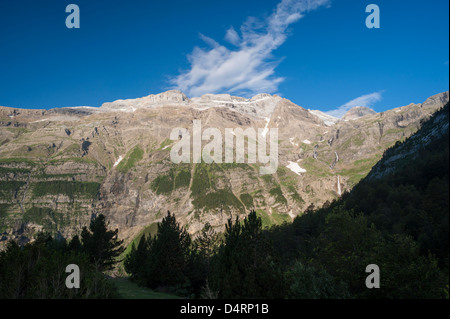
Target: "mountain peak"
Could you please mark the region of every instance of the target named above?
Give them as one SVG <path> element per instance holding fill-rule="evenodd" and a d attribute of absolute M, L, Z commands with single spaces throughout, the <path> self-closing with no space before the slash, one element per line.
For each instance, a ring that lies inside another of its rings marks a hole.
<path fill-rule="evenodd" d="M 120 111 L 133 111 L 140 108 L 151 108 L 156 106 L 160 106 L 170 104 L 189 104 L 189 98 L 185 94 L 180 91 L 176 90 L 170 90 L 168 91 L 153 95 L 154 94 L 143 97 L 134 99 L 125 99 L 127 100 L 120 99 L 115 101 L 102 104 L 101 108 L 104 109 Z"/>
<path fill-rule="evenodd" d="M 352 120 L 357 119 L 364 116 L 369 115 L 376 114 L 376 112 L 372 109 L 367 107 L 361 106 L 357 106 L 350 109 L 350 110 L 346 112 L 342 118 L 342 120 Z"/>

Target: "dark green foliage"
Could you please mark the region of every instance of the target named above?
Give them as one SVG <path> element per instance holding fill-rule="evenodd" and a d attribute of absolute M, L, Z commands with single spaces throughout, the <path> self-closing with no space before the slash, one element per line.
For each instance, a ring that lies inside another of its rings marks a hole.
<path fill-rule="evenodd" d="M 158 231 L 156 237 L 151 242 L 145 263 L 145 267 L 144 274 L 147 286 L 154 288 L 162 285 L 175 286 L 184 284 L 187 279 L 185 272 L 185 268 L 189 257 L 189 249 L 191 244 L 191 240 L 189 235 L 184 228 L 180 227 L 176 220 L 175 216 L 169 213 L 167 215 L 158 226 Z"/>
<path fill-rule="evenodd" d="M 6 216 L 7 215 L 7 211 L 10 205 L 8 204 L 0 204 L 0 218 L 2 218 Z"/>
<path fill-rule="evenodd" d="M 145 270 L 144 266 L 146 262 L 148 252 L 151 246 L 151 236 L 149 236 L 147 240 L 145 235 L 142 235 L 139 241 L 137 250 L 133 241 L 131 251 L 125 258 L 124 263 L 125 271 L 130 274 L 131 274 L 132 278 L 131 279 L 137 282 L 143 283 L 145 280 L 144 274 Z"/>
<path fill-rule="evenodd" d="M 299 195 L 294 186 L 290 185 L 289 184 L 288 189 L 290 193 L 290 197 L 295 201 L 301 204 L 305 203 L 304 202 L 303 198 Z"/>
<path fill-rule="evenodd" d="M 0 166 L 0 177 L 1 175 L 12 174 L 27 174 L 31 172 L 31 170 L 27 168 L 14 168 L 4 167 Z"/>
<path fill-rule="evenodd" d="M 288 298 L 299 299 L 345 299 L 351 297 L 346 285 L 342 282 L 336 282 L 336 280 L 324 270 L 318 270 L 313 267 L 304 265 L 300 262 L 296 262 L 290 271 L 286 274 L 287 280 L 290 284 Z"/>
<path fill-rule="evenodd" d="M 207 263 L 209 263 L 209 259 L 213 256 L 216 251 L 219 240 L 218 234 L 217 234 L 209 223 L 206 223 L 201 232 L 196 238 L 194 242 L 194 246 L 200 255 L 204 258 Z"/>
<path fill-rule="evenodd" d="M 0 199 L 9 200 L 11 200 L 16 199 L 19 191 L 26 183 L 21 181 L 0 181 Z"/>
<path fill-rule="evenodd" d="M 280 186 L 278 186 L 270 190 L 270 192 L 269 192 L 271 196 L 275 197 L 275 201 L 278 203 L 286 205 L 287 203 L 287 201 L 285 197 L 284 197 Z"/>
<path fill-rule="evenodd" d="M 191 187 L 191 193 L 193 198 L 197 198 L 202 196 L 206 193 L 211 189 L 214 189 L 214 184 L 210 177 L 208 173 L 207 166 L 206 164 L 198 164 L 195 166 L 195 170 Z"/>
<path fill-rule="evenodd" d="M 349 193 L 344 194 L 340 199 L 319 209 L 309 208 L 292 223 L 270 228 L 268 233 L 285 265 L 292 265 L 287 275 L 295 269 L 298 262 L 302 263 L 302 276 L 306 276 L 305 285 L 322 286 L 322 279 L 331 277 L 336 286 L 340 283 L 346 285 L 351 296 L 357 298 L 445 298 L 448 285 L 449 225 L 448 130 L 443 135 L 436 137 L 428 146 L 416 149 L 413 157 L 406 157 L 405 161 L 391 170 L 389 174 L 378 178 L 369 177 L 363 180 Z M 380 289 L 366 289 L 365 284 L 366 273 L 364 268 L 370 264 L 377 264 L 380 268 Z M 402 154 L 400 148 L 412 149 L 411 141 L 408 139 L 386 152 L 383 162 L 391 156 Z M 301 285 L 291 286 L 290 296 L 316 297 L 316 294 L 308 295 Z M 417 136 L 427 135 L 426 130 L 435 130 L 427 121 L 422 129 L 418 131 Z M 442 116 L 446 111 L 448 116 L 448 106 L 433 117 Z"/>
<path fill-rule="evenodd" d="M 224 189 L 221 189 L 214 192 L 209 193 L 193 200 L 192 203 L 195 207 L 200 208 L 204 208 L 208 210 L 212 209 L 232 207 L 238 209 L 242 213 L 244 213 L 244 206 L 236 197 L 232 192 Z"/>
<path fill-rule="evenodd" d="M 190 183 L 191 178 L 191 174 L 190 170 L 181 170 L 177 175 L 175 180 L 175 184 L 174 189 L 177 189 L 183 187 L 188 187 Z"/>
<path fill-rule="evenodd" d="M 218 254 L 213 259 L 211 265 L 211 274 L 209 280 L 210 285 L 214 291 L 218 291 L 220 298 L 281 298 L 284 294 L 284 282 L 282 272 L 275 253 L 270 242 L 265 236 L 263 231 L 261 218 L 257 217 L 256 213 L 253 211 L 245 219 L 242 226 L 237 218 L 235 223 L 230 219 L 226 228 L 225 238 L 223 243 L 219 248 Z"/>
<path fill-rule="evenodd" d="M 174 187 L 173 172 L 174 171 L 170 170 L 168 175 L 161 175 L 159 176 L 152 182 L 151 187 L 158 195 L 163 194 L 169 194 L 173 191 Z"/>
<path fill-rule="evenodd" d="M 32 222 L 43 226 L 44 231 L 55 232 L 63 223 L 63 214 L 56 212 L 50 208 L 40 207 L 35 207 L 33 206 L 25 211 L 23 215 L 22 220 L 24 223 L 28 223 Z"/>
<path fill-rule="evenodd" d="M 5 251 L 0 252 L 0 299 L 7 298 L 20 299 L 25 298 L 56 299 L 67 298 L 118 298 L 117 292 L 114 286 L 90 264 L 86 255 L 75 251 L 68 247 L 64 241 L 57 241 L 41 234 L 33 244 L 28 244 L 23 247 L 18 246 L 14 241 L 9 242 Z M 66 277 L 70 274 L 65 272 L 66 266 L 70 264 L 77 264 L 80 269 L 80 288 L 68 289 L 65 284 Z"/>
<path fill-rule="evenodd" d="M 125 270 L 131 275 L 131 279 L 140 284 L 154 289 L 163 288 L 185 296 L 194 296 L 199 297 L 208 277 L 210 261 L 216 250 L 218 242 L 218 236 L 209 224 L 206 224 L 200 235 L 192 242 L 190 236 L 184 228 L 180 226 L 176 220 L 175 216 L 168 212 L 167 216 L 158 225 L 158 233 L 153 237 L 150 235 L 146 238 L 142 236 L 137 247 L 133 244 L 130 252 L 126 257 L 124 262 Z"/>
<path fill-rule="evenodd" d="M 152 190 L 158 194 L 169 194 L 176 189 L 184 187 L 188 187 L 190 183 L 191 175 L 190 170 L 185 168 L 178 171 L 172 167 L 166 175 L 161 175 L 154 179 L 151 185 Z"/>
<path fill-rule="evenodd" d="M 52 195 L 63 194 L 68 196 L 72 199 L 79 196 L 85 198 L 89 198 L 93 199 L 98 196 L 100 187 L 100 183 L 92 182 L 65 181 L 50 181 L 48 182 L 38 182 L 33 184 L 33 189 L 32 189 L 34 197 L 39 197 L 47 195 Z"/>
<path fill-rule="evenodd" d="M 75 235 L 69 243 L 68 245 L 68 249 L 71 251 L 79 253 L 82 252 L 82 245 L 78 235 Z"/>
<path fill-rule="evenodd" d="M 323 268 L 336 279 L 348 284 L 350 290 L 355 297 L 420 298 L 437 298 L 442 297 L 442 288 L 445 281 L 437 266 L 437 260 L 432 256 L 420 256 L 417 244 L 410 237 L 403 235 L 394 235 L 384 234 L 375 228 L 374 224 L 369 224 L 368 218 L 362 215 L 355 215 L 338 207 L 326 216 L 324 228 L 319 235 L 312 257 L 311 262 L 316 268 Z M 384 290 L 373 289 L 369 291 L 364 284 L 367 275 L 364 271 L 368 264 L 375 264 L 379 266 L 382 273 L 380 285 Z M 427 276 L 426 280 L 420 276 Z M 425 270 L 421 275 L 420 270 Z"/>
<path fill-rule="evenodd" d="M 81 235 L 82 246 L 83 252 L 87 254 L 90 262 L 94 265 L 96 270 L 100 271 L 109 270 L 118 262 L 117 257 L 124 251 L 124 247 L 122 247 L 123 240 L 118 240 L 117 235 L 118 229 L 112 231 L 107 229 L 104 215 L 100 214 L 90 222 L 89 230 L 84 226 Z"/>
<path fill-rule="evenodd" d="M 254 207 L 253 198 L 250 194 L 244 193 L 240 195 L 240 199 L 243 204 L 244 204 L 247 209 L 252 209 Z"/>

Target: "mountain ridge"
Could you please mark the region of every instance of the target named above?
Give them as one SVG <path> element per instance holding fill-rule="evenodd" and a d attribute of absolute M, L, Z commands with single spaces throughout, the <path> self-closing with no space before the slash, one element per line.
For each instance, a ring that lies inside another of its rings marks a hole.
<path fill-rule="evenodd" d="M 420 122 L 428 118 L 448 100 L 448 92 L 436 95 L 419 104 L 414 104 L 329 125 L 310 111 L 284 98 L 264 94 L 243 100 L 227 95 L 209 95 L 189 103 L 182 92 L 159 97 L 170 102 L 160 102 L 159 98 L 124 102 L 120 100 L 115 105 L 107 104 L 102 110 L 84 107 L 43 110 L 32 110 L 0 107 L 0 232 L 4 241 L 9 238 L 22 238 L 29 241 L 37 230 L 46 230 L 65 237 L 69 236 L 88 223 L 92 215 L 104 213 L 111 225 L 119 228 L 121 237 L 128 240 L 147 227 L 159 221 L 169 209 L 191 233 L 197 233 L 207 221 L 216 228 L 222 229 L 230 215 L 242 216 L 253 207 L 268 225 L 290 220 L 311 205 L 319 206 L 338 197 L 368 174 L 386 149 L 415 132 L 420 126 Z M 223 133 L 225 128 L 259 128 L 263 129 L 278 128 L 279 150 L 278 172 L 274 175 L 262 176 L 258 173 L 259 165 L 245 162 L 240 164 L 191 164 L 176 165 L 171 162 L 169 154 L 176 141 L 169 140 L 170 132 L 177 127 L 191 128 L 194 119 L 200 120 L 203 128 L 214 127 Z M 134 111 L 126 112 L 116 109 L 133 106 Z"/>

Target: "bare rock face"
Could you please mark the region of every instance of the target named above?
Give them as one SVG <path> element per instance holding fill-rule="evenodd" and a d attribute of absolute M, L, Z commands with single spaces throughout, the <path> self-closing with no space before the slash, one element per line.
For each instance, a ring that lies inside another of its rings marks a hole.
<path fill-rule="evenodd" d="M 376 114 L 377 113 L 373 110 L 367 107 L 357 106 L 359 107 L 354 107 L 352 108 L 348 111 L 345 114 L 342 118 L 342 120 L 352 120 L 363 117 L 363 116 Z"/>
<path fill-rule="evenodd" d="M 100 108 L 81 107 L 47 110 L 31 110 L 0 107 L 0 232 L 3 243 L 12 237 L 27 242 L 39 228 L 68 238 L 88 224 L 92 215 L 104 213 L 112 227 L 119 227 L 119 236 L 129 241 L 144 228 L 160 221 L 169 209 L 192 234 L 198 232 L 207 221 L 221 231 L 230 217 L 245 216 L 252 208 L 269 223 L 289 221 L 312 204 L 318 207 L 338 197 L 364 177 L 379 160 L 386 149 L 417 131 L 421 122 L 448 102 L 448 92 L 435 95 L 421 104 L 413 104 L 379 113 L 360 108 L 349 111 L 347 121 L 328 117 L 318 112 L 308 110 L 278 96 L 259 94 L 250 99 L 222 94 L 209 94 L 189 99 L 181 92 L 174 90 L 137 99 L 120 100 L 103 104 Z M 260 175 L 260 163 L 242 163 L 220 164 L 190 163 L 174 164 L 170 158 L 170 151 L 177 141 L 170 140 L 170 133 L 175 128 L 185 128 L 192 132 L 193 120 L 201 120 L 202 129 L 217 128 L 223 135 L 226 128 L 261 129 L 268 134 L 272 128 L 278 129 L 278 168 L 276 174 Z"/>
<path fill-rule="evenodd" d="M 105 103 L 99 108 L 103 111 L 119 111 L 132 112 L 137 109 L 146 108 L 154 108 L 159 106 L 168 105 L 185 105 L 189 104 L 189 100 L 186 95 L 179 91 L 175 90 L 171 90 L 159 94 L 146 96 L 141 98 L 124 100 L 119 100 L 112 102 Z"/>

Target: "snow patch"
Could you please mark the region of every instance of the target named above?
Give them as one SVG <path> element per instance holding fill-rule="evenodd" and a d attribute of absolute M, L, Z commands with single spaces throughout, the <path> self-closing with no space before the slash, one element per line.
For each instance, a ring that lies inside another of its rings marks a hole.
<path fill-rule="evenodd" d="M 300 173 L 305 173 L 306 171 L 306 170 L 300 167 L 297 163 L 289 161 L 289 165 L 285 166 L 288 168 L 292 171 L 298 175 L 300 175 Z"/>
<path fill-rule="evenodd" d="M 119 156 L 119 157 L 115 163 L 114 163 L 113 167 L 115 167 L 122 161 L 123 157 L 121 156 Z"/>
<path fill-rule="evenodd" d="M 308 140 L 306 139 L 302 141 L 304 142 L 303 143 L 307 144 L 311 144 L 312 143 Z"/>
<path fill-rule="evenodd" d="M 268 116 L 266 119 L 265 117 L 266 123 L 266 124 L 261 134 L 263 138 L 264 136 L 264 139 L 268 131 L 268 127 L 270 120 L 270 119 Z"/>
<path fill-rule="evenodd" d="M 38 120 L 31 122 L 34 123 L 46 121 L 49 121 L 49 119 L 47 118 L 39 120 Z"/>

